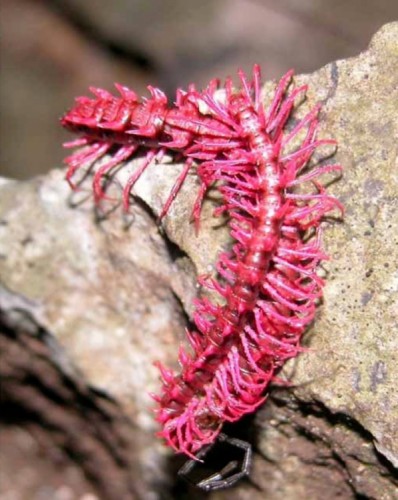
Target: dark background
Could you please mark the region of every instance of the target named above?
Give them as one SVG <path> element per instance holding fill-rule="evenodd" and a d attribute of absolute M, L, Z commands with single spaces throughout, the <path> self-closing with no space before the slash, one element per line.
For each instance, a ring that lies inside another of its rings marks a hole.
<path fill-rule="evenodd" d="M 72 104 L 74 96 L 87 94 L 89 84 L 111 89 L 114 81 L 122 83 L 145 95 L 147 84 L 160 86 L 172 99 L 177 86 L 185 86 L 193 80 L 201 88 L 212 78 L 236 74 L 237 67 L 249 71 L 254 61 L 262 64 L 264 79 L 276 78 L 292 67 L 298 72 L 311 72 L 333 60 L 352 56 L 366 48 L 371 37 L 381 25 L 398 17 L 398 0 L 101 0 L 1 0 L 1 93 L 0 110 L 1 142 L 0 175 L 16 178 L 27 178 L 60 165 L 64 154 L 60 144 L 69 137 L 58 124 L 58 119 Z"/>

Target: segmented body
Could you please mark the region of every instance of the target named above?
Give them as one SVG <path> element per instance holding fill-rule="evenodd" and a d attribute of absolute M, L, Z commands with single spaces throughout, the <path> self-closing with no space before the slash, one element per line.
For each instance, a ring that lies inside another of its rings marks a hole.
<path fill-rule="evenodd" d="M 320 222 L 325 215 L 335 208 L 343 210 L 338 201 L 327 194 L 317 178 L 326 172 L 340 171 L 340 165 L 327 165 L 308 169 L 308 162 L 317 146 L 334 141 L 316 139 L 318 108 L 314 108 L 289 133 L 284 130 L 297 96 L 306 89 L 302 86 L 285 96 L 291 73 L 284 76 L 277 86 L 273 100 L 266 113 L 261 103 L 259 67 L 254 67 L 252 83 L 240 72 L 242 88 L 234 93 L 229 79 L 225 85 L 223 101 L 216 100 L 214 82 L 202 94 L 191 88 L 180 101 L 181 108 L 196 114 L 176 131 L 166 127 L 170 111 L 161 111 L 162 126 L 156 133 L 177 136 L 182 131 L 191 134 L 187 144 L 180 150 L 186 155 L 203 161 L 196 166 L 202 185 L 195 208 L 197 217 L 202 199 L 208 187 L 215 184 L 221 192 L 223 200 L 216 213 L 226 212 L 229 217 L 232 237 L 236 241 L 230 252 L 220 254 L 217 264 L 219 279 L 200 279 L 201 283 L 219 294 L 221 301 L 197 300 L 194 318 L 197 329 L 188 333 L 192 354 L 180 350 L 181 373 L 177 375 L 159 364 L 164 384 L 158 402 L 158 421 L 164 426 L 160 434 L 176 450 L 192 457 L 201 448 L 215 439 L 224 422 L 238 420 L 246 413 L 254 411 L 266 398 L 266 389 L 286 360 L 298 354 L 300 338 L 314 317 L 316 302 L 322 294 L 323 282 L 315 272 L 319 262 L 327 257 L 320 250 Z M 290 142 L 304 133 L 300 146 L 292 152 L 286 152 Z M 305 183 L 314 188 L 302 194 L 294 193 L 294 186 Z M 221 130 L 219 137 L 204 132 L 206 123 L 214 132 Z M 200 115 L 204 102 L 211 116 Z M 157 138 L 152 128 L 151 139 Z M 130 111 L 129 120 L 135 115 Z"/>
<path fill-rule="evenodd" d="M 103 180 L 106 175 L 137 152 L 139 148 L 146 150 L 146 157 L 141 166 L 127 181 L 123 191 L 123 203 L 126 210 L 129 205 L 130 193 L 136 181 L 150 163 L 157 158 L 161 158 L 165 151 L 169 150 L 178 152 L 187 159 L 185 166 L 169 198 L 165 204 L 161 217 L 166 213 L 179 188 L 185 179 L 194 159 L 201 160 L 215 158 L 219 153 L 242 145 L 242 140 L 233 129 L 222 121 L 209 115 L 204 115 L 200 108 L 204 106 L 192 84 L 187 92 L 178 89 L 175 107 L 169 107 L 165 94 L 157 88 L 148 87 L 152 97 L 140 101 L 136 94 L 126 87 L 116 84 L 121 97 L 115 97 L 104 89 L 90 88 L 96 98 L 80 97 L 76 99 L 76 105 L 62 117 L 61 124 L 70 131 L 82 135 L 81 139 L 63 144 L 67 147 L 87 146 L 83 151 L 79 151 L 64 159 L 69 168 L 65 177 L 74 189 L 73 179 L 76 171 L 83 166 L 94 163 L 107 153 L 113 151 L 113 157 L 94 173 L 93 180 L 93 193 L 97 203 L 103 196 Z M 218 82 L 214 80 L 208 88 L 215 90 Z M 198 206 L 195 215 L 198 219 Z"/>

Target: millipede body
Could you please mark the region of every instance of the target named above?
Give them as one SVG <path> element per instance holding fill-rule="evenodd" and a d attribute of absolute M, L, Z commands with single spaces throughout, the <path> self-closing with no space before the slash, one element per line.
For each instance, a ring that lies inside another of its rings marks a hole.
<path fill-rule="evenodd" d="M 287 126 L 299 96 L 304 96 L 306 85 L 290 89 L 293 72 L 288 72 L 276 86 L 271 104 L 264 110 L 261 94 L 260 68 L 255 65 L 251 79 L 239 71 L 240 88 L 235 89 L 229 78 L 222 87 L 216 79 L 202 92 L 191 85 L 187 91 L 178 90 L 175 105 L 169 105 L 165 96 L 159 89 L 149 87 L 151 97 L 141 100 L 128 88 L 117 85 L 118 97 L 100 89 L 92 89 L 95 98 L 78 97 L 76 106 L 62 118 L 62 125 L 82 137 L 66 146 L 85 146 L 65 160 L 69 167 L 66 176 L 72 187 L 77 170 L 93 163 L 107 153 L 113 153 L 94 173 L 92 188 L 97 204 L 104 195 L 106 177 L 138 151 L 145 151 L 145 158 L 123 187 L 123 206 L 128 211 L 131 192 L 136 181 L 150 163 L 170 151 L 183 158 L 185 165 L 164 206 L 161 217 L 165 215 L 190 170 L 195 170 L 201 185 L 193 209 L 193 217 L 198 226 L 202 201 L 210 186 L 220 191 L 221 201 L 214 214 L 227 214 L 233 244 L 230 251 L 220 253 L 217 260 L 217 278 L 199 277 L 199 283 L 219 295 L 219 300 L 197 299 L 194 320 L 196 328 L 187 333 L 191 351 L 179 350 L 180 373 L 176 374 L 158 363 L 163 383 L 157 402 L 157 419 L 162 427 L 160 434 L 172 448 L 191 457 L 216 439 L 224 423 L 236 421 L 262 404 L 267 396 L 267 389 L 285 362 L 300 352 L 300 339 L 313 318 L 325 282 L 317 274 L 318 263 L 327 258 L 321 248 L 321 223 L 332 210 L 344 210 L 338 200 L 327 194 L 322 175 L 342 170 L 338 164 L 310 164 L 314 150 L 323 145 L 334 144 L 334 140 L 317 138 L 319 105 L 315 107 L 293 126 Z"/>

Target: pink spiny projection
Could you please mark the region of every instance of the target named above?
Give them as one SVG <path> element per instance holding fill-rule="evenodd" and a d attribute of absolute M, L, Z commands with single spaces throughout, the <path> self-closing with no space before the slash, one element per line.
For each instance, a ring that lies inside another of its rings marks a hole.
<path fill-rule="evenodd" d="M 316 272 L 319 263 L 327 258 L 321 248 L 321 221 L 333 210 L 344 210 L 338 200 L 328 194 L 320 179 L 324 174 L 341 171 L 341 166 L 336 164 L 309 166 L 314 149 L 325 144 L 334 144 L 334 140 L 316 139 L 319 106 L 315 107 L 291 129 L 286 127 L 298 97 L 306 92 L 306 85 L 288 91 L 293 72 L 288 72 L 278 83 L 271 103 L 266 111 L 261 100 L 259 67 L 255 65 L 251 81 L 240 71 L 241 88 L 235 91 L 229 78 L 222 89 L 215 80 L 201 93 L 192 85 L 186 91 L 178 90 L 175 106 L 170 107 L 161 90 L 149 87 L 151 97 L 142 101 L 128 88 L 116 85 L 121 97 L 115 97 L 103 90 L 94 89 L 95 99 L 78 98 L 77 105 L 62 118 L 62 124 L 83 137 L 66 146 L 88 146 L 67 159 L 67 179 L 71 183 L 76 170 L 88 163 L 93 162 L 112 150 L 114 155 L 93 174 L 93 190 L 96 202 L 102 198 L 104 177 L 143 147 L 147 157 L 126 183 L 123 195 L 124 207 L 128 208 L 131 189 L 148 164 L 168 150 L 176 151 L 187 160 L 160 215 L 164 216 L 191 168 L 195 169 L 201 184 L 193 210 L 194 220 L 199 220 L 202 201 L 209 187 L 214 185 L 221 193 L 222 201 L 215 214 L 227 213 L 234 243 L 231 250 L 220 254 L 216 265 L 219 277 L 215 279 L 200 278 L 200 283 L 218 294 L 221 300 L 197 299 L 194 317 L 196 329 L 187 333 L 192 352 L 179 349 L 181 371 L 178 375 L 158 364 L 163 382 L 161 394 L 155 397 L 158 405 L 157 419 L 163 427 L 160 434 L 173 449 L 192 457 L 205 445 L 215 440 L 224 422 L 233 422 L 253 411 L 266 400 L 268 387 L 285 362 L 300 352 L 300 338 L 314 318 L 316 305 L 322 294 L 323 281 Z M 300 145 L 292 150 L 291 143 L 300 139 Z"/>

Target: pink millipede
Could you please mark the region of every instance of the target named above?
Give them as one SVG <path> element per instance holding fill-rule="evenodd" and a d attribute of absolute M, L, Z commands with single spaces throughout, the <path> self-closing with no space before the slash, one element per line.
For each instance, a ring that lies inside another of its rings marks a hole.
<path fill-rule="evenodd" d="M 255 410 L 266 398 L 267 388 L 285 362 L 300 352 L 300 338 L 314 318 L 316 304 L 322 294 L 323 281 L 316 272 L 319 263 L 327 258 L 321 249 L 321 221 L 334 209 L 344 211 L 339 201 L 328 193 L 319 179 L 322 175 L 342 171 L 339 164 L 309 166 L 314 149 L 335 141 L 316 138 L 319 108 L 318 104 L 288 132 L 286 125 L 294 109 L 296 97 L 306 92 L 306 85 L 288 91 L 293 72 L 289 71 L 277 84 L 272 101 L 267 110 L 263 107 L 260 86 L 260 68 L 255 65 L 251 82 L 240 70 L 241 89 L 235 90 L 229 78 L 221 89 L 216 79 L 201 93 L 192 84 L 187 91 L 178 90 L 175 106 L 169 106 L 163 92 L 149 86 L 151 97 L 140 101 L 134 92 L 117 84 L 120 97 L 115 97 L 103 90 L 94 89 L 95 99 L 78 98 L 77 105 L 62 118 L 62 125 L 84 137 L 70 145 L 88 147 L 67 158 L 67 178 L 70 184 L 77 169 L 89 162 L 94 162 L 112 149 L 114 155 L 93 174 L 93 191 L 97 203 L 103 195 L 102 178 L 141 148 L 146 151 L 146 159 L 124 186 L 123 205 L 128 208 L 130 192 L 138 178 L 155 156 L 171 149 L 186 159 L 185 165 L 160 215 L 164 216 L 191 168 L 195 169 L 201 185 L 193 210 L 193 217 L 198 223 L 202 200 L 210 185 L 219 190 L 222 200 L 215 214 L 226 213 L 234 242 L 231 251 L 221 253 L 216 264 L 218 279 L 200 279 L 200 284 L 214 291 L 222 300 L 213 302 L 206 298 L 197 299 L 194 320 L 197 329 L 187 332 L 191 353 L 181 348 L 179 354 L 181 373 L 175 374 L 158 363 L 163 383 L 161 394 L 155 397 L 158 405 L 157 418 L 162 427 L 160 434 L 173 449 L 194 458 L 217 438 L 224 423 L 237 421 L 244 415 Z M 292 151 L 286 148 L 301 137 L 301 143 Z M 297 191 L 303 184 L 307 189 Z"/>

